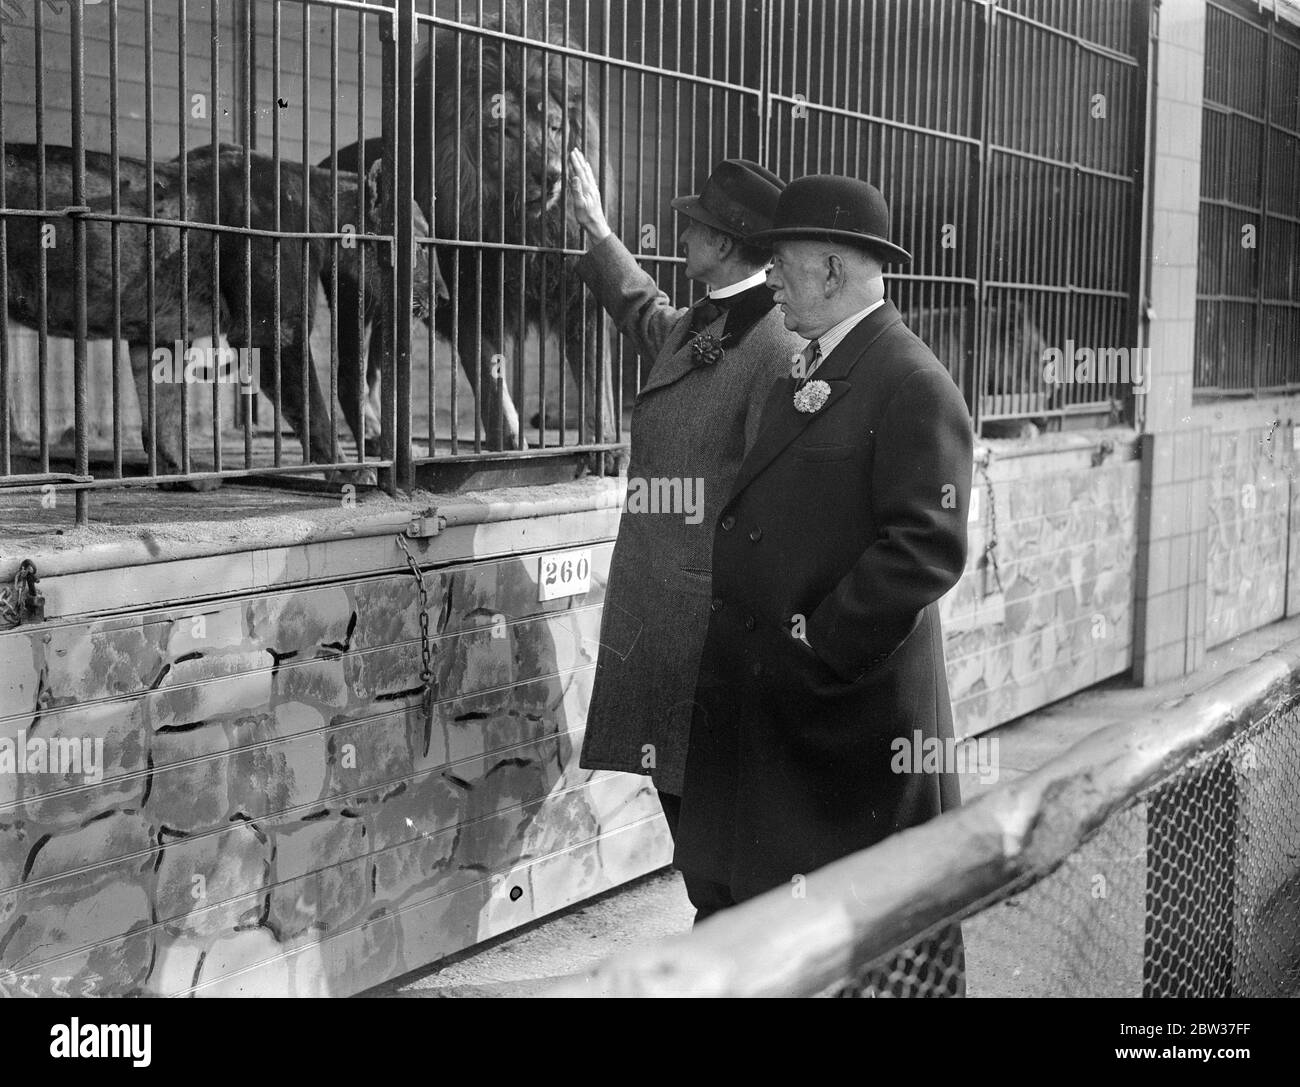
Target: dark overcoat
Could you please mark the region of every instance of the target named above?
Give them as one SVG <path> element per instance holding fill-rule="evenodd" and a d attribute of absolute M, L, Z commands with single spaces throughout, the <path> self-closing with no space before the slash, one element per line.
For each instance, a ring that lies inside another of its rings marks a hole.
<path fill-rule="evenodd" d="M 685 872 L 726 884 L 739 902 L 930 818 L 960 802 L 955 774 L 894 772 L 897 738 L 912 746 L 953 734 L 937 602 L 964 570 L 973 440 L 969 412 L 951 376 L 887 301 L 853 328 L 812 376 L 829 385 L 829 399 L 813 414 L 795 410 L 793 377 L 778 382 L 770 393 L 756 438 L 714 529 L 712 610 L 702 658 L 674 863 Z M 809 646 L 793 639 L 791 619 L 802 616 Z M 922 750 L 905 767 L 924 767 Z"/>
<path fill-rule="evenodd" d="M 681 510 L 636 512 L 631 502 L 622 515 L 607 582 L 596 673 L 579 765 L 649 775 L 659 790 L 681 794 L 698 662 L 710 615 L 713 528 L 757 425 L 768 392 L 777 378 L 786 375 L 805 341 L 787 331 L 766 287 L 761 287 L 705 330 L 726 338 L 723 357 L 711 365 L 696 365 L 689 342 L 690 310 L 675 308 L 617 238 L 610 236 L 578 260 L 578 272 L 649 367 L 632 413 L 629 488 L 640 479 L 663 495 L 662 481 L 688 481 L 699 507 L 688 517 Z"/>

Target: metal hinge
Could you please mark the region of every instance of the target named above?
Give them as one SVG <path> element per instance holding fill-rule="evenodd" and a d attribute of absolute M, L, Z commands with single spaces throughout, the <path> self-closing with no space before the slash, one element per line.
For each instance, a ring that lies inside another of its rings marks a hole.
<path fill-rule="evenodd" d="M 426 538 L 438 535 L 445 526 L 446 522 L 444 517 L 439 516 L 435 507 L 431 507 L 411 518 L 405 531 L 405 535 L 411 538 Z"/>

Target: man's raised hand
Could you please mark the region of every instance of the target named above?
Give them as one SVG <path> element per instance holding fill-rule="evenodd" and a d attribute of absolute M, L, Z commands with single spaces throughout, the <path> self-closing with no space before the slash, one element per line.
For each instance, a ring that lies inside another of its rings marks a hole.
<path fill-rule="evenodd" d="M 576 148 L 570 152 L 570 167 L 571 191 L 573 195 L 575 216 L 578 223 L 588 234 L 588 247 L 593 246 L 608 236 L 611 230 L 605 217 L 598 185 L 593 170 L 583 154 Z"/>

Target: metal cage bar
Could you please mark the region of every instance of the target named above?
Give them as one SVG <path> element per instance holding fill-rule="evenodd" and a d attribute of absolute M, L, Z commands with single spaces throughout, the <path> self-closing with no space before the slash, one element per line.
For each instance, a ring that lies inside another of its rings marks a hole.
<path fill-rule="evenodd" d="M 1196 296 L 1197 308 L 1194 391 L 1199 396 L 1251 395 L 1300 389 L 1300 289 L 1294 271 L 1300 239 L 1300 192 L 1294 186 L 1295 169 L 1300 166 L 1300 32 L 1282 23 L 1275 8 L 1270 14 L 1236 0 L 1207 0 L 1200 241 Z M 1275 171 L 1292 182 L 1274 185 Z M 1290 168 L 1283 157 L 1290 147 Z M 1283 111 L 1292 112 L 1289 125 Z"/>
<path fill-rule="evenodd" d="M 111 438 L 103 450 L 89 446 L 93 394 L 75 393 L 73 471 L 134 482 L 233 477 L 263 468 L 310 474 L 375 470 L 390 493 L 437 478 L 438 464 L 506 464 L 615 451 L 627 441 L 631 404 L 644 372 L 571 271 L 583 243 L 574 225 L 564 158 L 581 146 L 600 173 L 612 223 L 678 304 L 690 301 L 668 198 L 699 187 L 712 164 L 726 156 L 756 157 L 786 176 L 822 171 L 854 172 L 883 187 L 915 265 L 888 278 L 899 307 L 952 370 L 980 425 L 1104 413 L 1123 392 L 1115 383 L 1051 389 L 1039 364 L 1046 344 L 1136 342 L 1141 272 L 1147 37 L 1145 0 L 1101 4 L 966 0 L 695 0 L 689 5 L 581 3 L 576 0 L 281 0 L 227 10 L 189 0 L 126 0 L 112 7 L 111 48 L 81 53 L 84 75 L 108 66 L 113 196 L 71 216 L 73 234 L 112 235 L 112 331 L 73 335 L 75 381 L 87 377 L 86 336 L 122 339 L 134 263 L 121 257 L 141 238 L 149 349 L 174 319 L 262 350 L 263 415 L 255 397 L 181 396 L 172 434 L 173 389 L 138 380 L 143 447 L 128 444 L 120 359 L 112 357 Z M 23 368 L 37 401 L 30 442 L 0 420 L 2 471 L 49 470 L 55 455 L 55 332 L 42 297 L 31 359 L 16 359 L 8 333 L 14 314 L 0 315 L 0 385 L 8 400 Z M 1206 336 L 1223 336 L 1222 314 L 1250 304 L 1256 339 L 1285 337 L 1296 306 L 1270 285 L 1284 278 L 1271 255 L 1244 290 L 1234 264 L 1200 295 Z M 1267 122 L 1263 162 L 1287 152 L 1296 129 L 1271 106 L 1207 98 L 1207 127 L 1254 149 L 1246 125 Z M 35 157 L 40 200 L 22 208 L 0 187 L 0 285 L 6 285 L 21 224 L 61 222 L 43 152 Z M 118 85 L 131 75 L 117 58 L 117 35 L 141 15 L 160 32 L 144 37 L 144 131 L 126 127 Z M 37 148 L 56 145 L 44 63 L 50 29 L 36 7 L 31 118 Z M 1208 192 L 1210 209 L 1258 208 L 1279 233 L 1300 222 L 1264 183 L 1258 193 Z M 137 206 L 116 198 L 117 181 L 143 139 L 143 171 L 166 181 Z M 1080 101 L 1096 92 L 1109 98 L 1108 125 L 1092 125 Z M 207 92 L 212 108 L 190 138 L 189 91 Z M 313 299 L 320 289 L 329 313 L 313 355 Z M 305 447 L 302 459 L 284 455 L 285 424 Z M 1255 384 L 1277 370 L 1276 351 L 1256 362 Z M 237 446 L 224 444 L 226 422 L 238 424 Z M 1276 47 L 1267 64 L 1287 63 L 1292 53 Z M 50 276 L 45 253 L 35 254 L 42 283 Z M 0 139 L 14 139 L 11 105 Z"/>

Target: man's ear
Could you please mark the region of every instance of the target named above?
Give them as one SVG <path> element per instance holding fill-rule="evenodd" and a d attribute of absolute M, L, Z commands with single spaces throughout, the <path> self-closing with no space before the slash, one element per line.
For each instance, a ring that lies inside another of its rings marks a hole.
<path fill-rule="evenodd" d="M 832 252 L 825 257 L 824 267 L 826 275 L 823 289 L 825 297 L 829 297 L 838 292 L 844 286 L 846 269 L 843 259 L 839 254 Z"/>
<path fill-rule="evenodd" d="M 720 231 L 715 231 L 717 241 L 719 262 L 725 262 L 732 254 L 736 248 L 736 239 L 727 233 Z"/>

